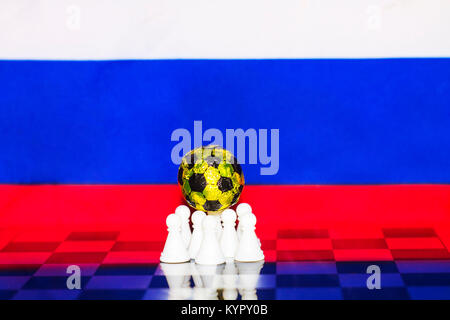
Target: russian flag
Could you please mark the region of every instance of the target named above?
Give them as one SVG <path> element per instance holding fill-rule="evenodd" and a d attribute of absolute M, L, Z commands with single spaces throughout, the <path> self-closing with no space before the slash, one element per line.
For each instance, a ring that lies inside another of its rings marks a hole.
<path fill-rule="evenodd" d="M 177 142 L 170 138 L 175 129 L 186 129 L 194 138 L 194 122 L 201 121 L 204 131 L 213 127 L 225 135 L 227 129 L 279 130 L 279 166 L 275 175 L 261 175 L 261 162 L 242 164 L 246 182 L 241 200 L 251 204 L 261 224 L 267 225 L 316 227 L 338 225 L 356 229 L 362 225 L 436 227 L 449 236 L 450 201 L 450 3 L 446 1 L 421 2 L 348 0 L 345 5 L 331 0 L 313 1 L 178 1 L 37 1 L 15 0 L 0 3 L 0 225 L 5 228 L 14 226 L 155 225 L 165 234 L 164 220 L 183 200 L 177 182 L 177 165 L 170 156 Z"/>

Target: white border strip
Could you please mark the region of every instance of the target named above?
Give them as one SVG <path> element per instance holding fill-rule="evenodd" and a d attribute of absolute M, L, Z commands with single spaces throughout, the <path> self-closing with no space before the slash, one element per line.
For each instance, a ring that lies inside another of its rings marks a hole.
<path fill-rule="evenodd" d="M 0 5 L 0 59 L 49 59 L 86 60 L 131 59 L 240 59 L 287 58 L 368 58 L 391 57 L 450 57 L 450 0 L 234 0 L 1 0 Z"/>

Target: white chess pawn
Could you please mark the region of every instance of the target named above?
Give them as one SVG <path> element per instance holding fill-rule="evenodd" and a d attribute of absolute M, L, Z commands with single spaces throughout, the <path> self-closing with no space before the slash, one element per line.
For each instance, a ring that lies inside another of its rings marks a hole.
<path fill-rule="evenodd" d="M 187 206 L 183 205 L 181 205 L 176 208 L 175 213 L 176 215 L 180 217 L 182 238 L 186 246 L 187 247 L 188 247 L 190 242 L 191 236 L 191 232 L 189 224 L 190 210 Z"/>
<path fill-rule="evenodd" d="M 219 241 L 220 241 L 221 238 L 223 233 L 223 227 L 221 221 L 221 215 L 216 215 L 214 216 L 217 220 L 217 227 L 216 234 Z"/>
<path fill-rule="evenodd" d="M 216 235 L 220 242 L 220 239 L 222 235 L 223 228 L 222 227 L 220 215 L 216 214 L 213 215 L 208 215 L 210 216 L 215 219 L 216 219 L 217 222 L 215 232 L 216 230 Z"/>
<path fill-rule="evenodd" d="M 206 215 L 203 211 L 195 211 L 192 215 L 191 219 L 192 221 L 193 226 L 193 230 L 189 247 L 189 254 L 191 259 L 195 259 L 196 256 L 198 252 L 202 241 L 203 233 L 202 226 L 202 222 Z"/>
<path fill-rule="evenodd" d="M 252 214 L 253 216 L 253 213 L 252 212 L 244 211 L 245 212 L 241 212 L 241 216 L 239 218 L 239 223 L 237 229 L 237 234 L 238 240 L 240 240 L 242 236 L 242 230 L 243 232 L 242 225 L 240 222 L 245 215 Z M 261 242 L 259 238 L 260 237 L 257 237 L 259 246 L 261 247 Z"/>
<path fill-rule="evenodd" d="M 259 261 L 264 259 L 264 255 L 261 249 L 260 244 L 255 232 L 256 216 L 252 214 L 245 214 L 240 223 L 242 226 L 242 235 L 238 245 L 237 251 L 235 256 L 235 260 L 242 262 L 252 262 Z"/>
<path fill-rule="evenodd" d="M 222 252 L 216 235 L 217 221 L 215 217 L 209 215 L 204 218 L 202 223 L 203 229 L 203 237 L 201 245 L 194 262 L 198 263 L 196 264 L 215 265 L 225 263 L 225 259 Z"/>
<path fill-rule="evenodd" d="M 241 220 L 243 216 L 247 214 L 252 213 L 252 209 L 250 205 L 247 203 L 241 203 L 236 207 L 236 211 L 239 221 L 239 222 L 237 230 L 238 238 L 239 240 L 242 234 L 241 221 Z"/>
<path fill-rule="evenodd" d="M 171 214 L 167 216 L 166 222 L 168 229 L 168 234 L 163 251 L 160 257 L 160 261 L 166 263 L 177 263 L 188 262 L 190 259 L 187 249 L 181 236 L 181 224 L 180 219 L 176 214 Z"/>
<path fill-rule="evenodd" d="M 223 232 L 222 237 L 220 241 L 221 248 L 225 258 L 234 258 L 236 251 L 238 243 L 238 239 L 236 229 L 235 231 L 236 213 L 231 209 L 227 209 L 222 212 L 221 218 L 223 223 Z"/>

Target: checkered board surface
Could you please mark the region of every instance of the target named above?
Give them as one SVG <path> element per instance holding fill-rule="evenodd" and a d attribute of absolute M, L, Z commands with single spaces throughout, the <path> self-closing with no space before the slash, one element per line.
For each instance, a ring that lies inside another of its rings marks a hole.
<path fill-rule="evenodd" d="M 335 230 L 319 229 L 273 230 L 271 238 L 261 240 L 266 259 L 260 273 L 256 288 L 259 299 L 450 299 L 450 256 L 449 251 L 434 230 L 428 228 L 420 229 L 390 228 L 369 231 L 365 230 L 351 230 L 352 237 Z M 53 230 L 49 232 L 0 230 L 0 299 L 167 299 L 169 291 L 168 283 L 159 263 L 159 257 L 165 238 L 148 231 L 139 232 L 135 230 L 94 232 L 88 231 Z M 67 277 L 66 268 L 74 264 L 81 267 L 81 290 L 68 290 L 66 286 Z M 367 290 L 367 267 L 373 263 L 381 268 L 381 290 Z"/>

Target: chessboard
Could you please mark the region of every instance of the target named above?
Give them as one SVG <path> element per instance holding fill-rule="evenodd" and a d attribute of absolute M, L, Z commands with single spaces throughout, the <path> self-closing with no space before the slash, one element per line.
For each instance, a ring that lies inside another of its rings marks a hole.
<path fill-rule="evenodd" d="M 204 299 L 208 297 L 215 299 L 246 299 L 242 284 L 253 299 L 450 299 L 450 254 L 448 248 L 433 228 L 382 228 L 361 232 L 344 233 L 334 229 L 279 229 L 259 234 L 266 261 L 255 266 L 233 263 L 207 269 L 209 276 L 213 275 L 218 281 L 201 284 L 202 270 L 192 263 L 165 266 L 158 261 L 164 245 L 165 236 L 156 230 L 156 225 L 130 229 L 120 228 L 97 231 L 79 229 L 75 230 L 60 229 L 44 230 L 22 229 L 0 229 L 0 299 Z M 66 281 L 69 275 L 66 268 L 70 265 L 78 265 L 81 271 L 81 289 L 68 290 Z M 371 265 L 379 266 L 381 273 L 381 289 L 368 290 L 366 282 L 369 276 L 366 269 Z M 209 296 L 196 294 L 196 287 L 210 286 Z M 173 280 L 173 274 L 183 276 L 182 281 Z M 250 289 L 249 280 L 243 279 L 250 274 Z M 224 276 L 228 277 L 226 281 L 221 280 Z"/>

